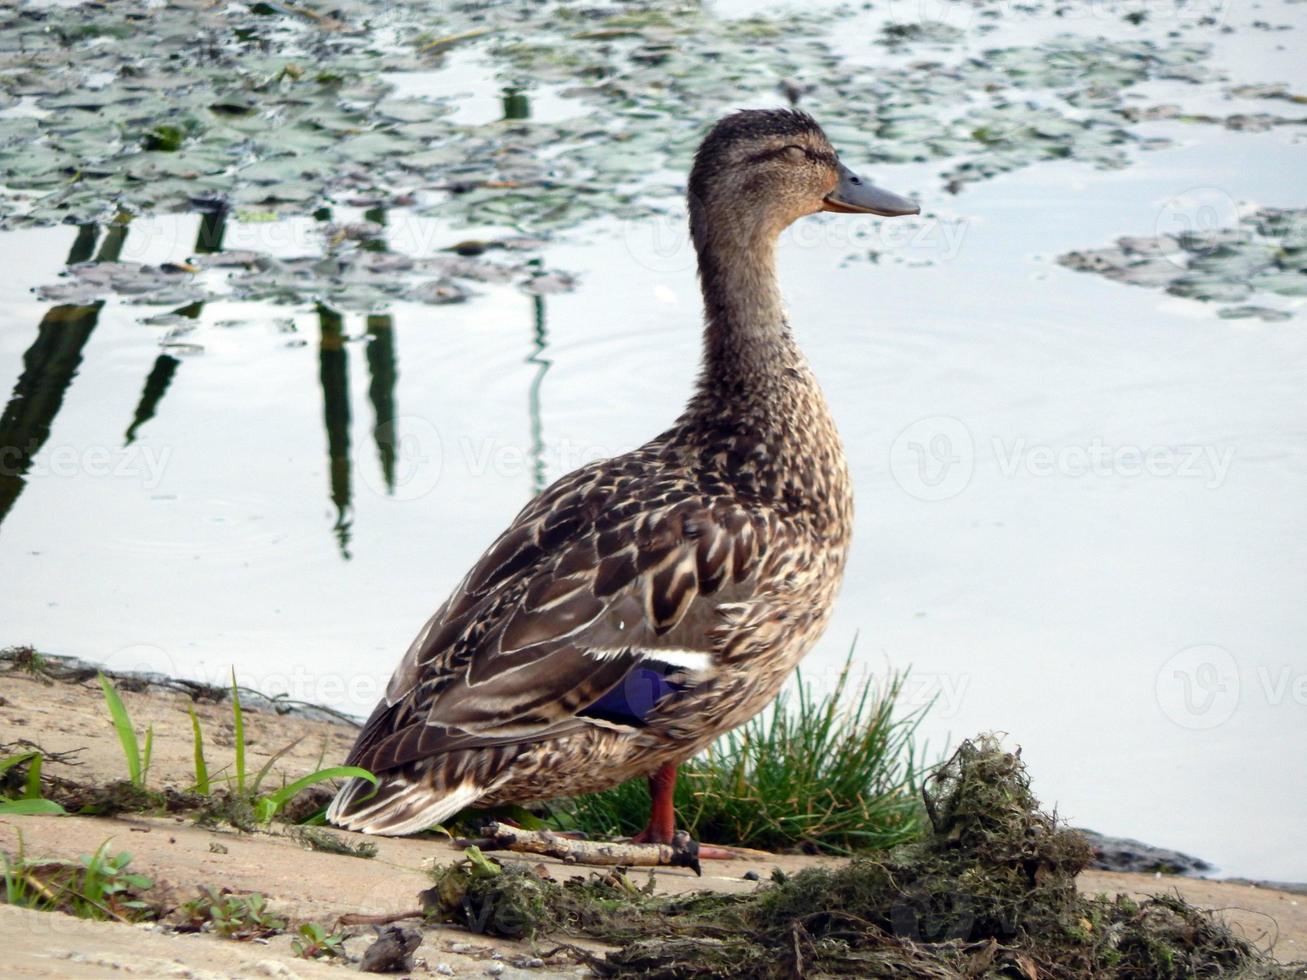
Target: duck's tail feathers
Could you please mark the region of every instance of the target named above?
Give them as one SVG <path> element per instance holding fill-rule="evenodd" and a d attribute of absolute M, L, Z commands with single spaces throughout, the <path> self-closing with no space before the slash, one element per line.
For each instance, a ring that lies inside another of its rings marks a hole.
<path fill-rule="evenodd" d="M 404 767 L 381 775 L 377 788 L 363 779 L 351 778 L 338 792 L 326 812 L 326 821 L 347 829 L 367 834 L 399 836 L 415 833 L 441 822 L 474 803 L 492 788 L 467 778 L 452 786 L 433 786 L 432 782 Z"/>

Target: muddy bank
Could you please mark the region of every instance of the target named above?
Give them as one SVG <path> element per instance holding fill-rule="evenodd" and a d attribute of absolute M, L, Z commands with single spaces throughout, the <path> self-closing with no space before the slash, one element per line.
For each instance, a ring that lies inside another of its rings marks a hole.
<path fill-rule="evenodd" d="M 374 839 L 377 855 L 369 860 L 312 850 L 281 828 L 255 834 L 197 826 L 188 814 L 156 816 L 0 817 L 0 848 L 14 855 L 21 846 L 29 856 L 75 859 L 109 840 L 111 849 L 132 854 L 132 869 L 151 877 L 164 902 L 178 903 L 194 896 L 200 885 L 265 894 L 272 909 L 292 926 L 310 921 L 334 928 L 342 914 L 390 915 L 415 909 L 418 892 L 430 886 L 428 866 L 453 860 L 458 853 L 439 839 Z M 334 967 L 294 957 L 289 934 L 271 936 L 266 943 L 235 943 L 201 935 L 178 935 L 147 925 L 116 925 L 4 907 L 0 909 L 0 934 L 21 940 L 9 946 L 23 950 L 8 968 L 16 976 L 161 975 L 163 962 L 196 976 L 317 976 Z M 121 751 L 94 680 L 55 681 L 23 671 L 0 675 L 0 727 L 8 754 L 33 745 L 65 761 L 49 763 L 49 775 L 85 784 L 121 779 L 125 770 Z M 1201 908 L 1222 909 L 1221 918 L 1240 934 L 1285 962 L 1302 959 L 1307 945 L 1307 909 L 1298 895 L 1253 885 L 1086 870 L 1076 882 L 1082 894 L 1177 894 Z M 206 733 L 210 767 L 216 773 L 231 765 L 234 751 L 228 704 L 201 701 L 157 683 L 142 691 L 124 691 L 123 699 L 139 728 L 154 726 L 150 785 L 184 787 L 194 779 L 189 707 L 195 710 Z M 426 927 L 415 959 L 436 975 L 576 976 L 585 969 L 572 955 L 541 956 L 554 946 L 480 936 L 452 927 Z M 265 705 L 246 714 L 247 764 L 259 768 L 290 743 L 271 765 L 272 780 L 292 779 L 345 755 L 354 729 L 333 719 L 303 717 Z M 652 879 L 658 895 L 704 889 L 724 893 L 749 894 L 777 868 L 789 876 L 807 867 L 840 865 L 836 859 L 756 854 L 743 861 L 708 863 L 702 880 L 680 869 L 659 869 Z M 360 957 L 374 937 L 370 927 L 355 926 L 343 947 L 350 958 Z M 574 872 L 546 859 L 560 881 Z M 600 951 L 602 944 L 581 942 L 581 946 Z M 341 831 L 342 840 L 363 840 Z"/>

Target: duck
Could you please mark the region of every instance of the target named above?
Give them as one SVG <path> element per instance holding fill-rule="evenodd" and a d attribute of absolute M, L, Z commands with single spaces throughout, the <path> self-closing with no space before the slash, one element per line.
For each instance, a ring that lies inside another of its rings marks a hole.
<path fill-rule="evenodd" d="M 713 124 L 694 156 L 687 187 L 690 238 L 696 253 L 704 309 L 701 369 L 687 408 L 669 429 L 630 453 L 590 463 L 567 474 L 530 501 L 480 558 L 410 644 L 345 762 L 373 773 L 376 783 L 352 777 L 339 788 L 325 816 L 333 825 L 368 834 L 405 836 L 439 824 L 468 807 L 524 806 L 603 790 L 632 779 L 649 779 L 651 820 L 633 842 L 671 844 L 677 832 L 673 800 L 678 766 L 768 706 L 830 619 L 844 571 L 852 531 L 853 497 L 846 458 L 827 402 L 793 335 L 778 283 L 775 259 L 779 234 L 798 219 L 820 212 L 897 216 L 919 214 L 916 203 L 872 185 L 843 164 L 815 118 L 794 108 L 737 110 Z"/>

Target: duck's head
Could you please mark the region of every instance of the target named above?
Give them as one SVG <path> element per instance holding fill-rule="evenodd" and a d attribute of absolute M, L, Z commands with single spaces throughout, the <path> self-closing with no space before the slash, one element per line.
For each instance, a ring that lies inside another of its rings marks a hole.
<path fill-rule="evenodd" d="M 687 187 L 692 231 L 696 244 L 725 232 L 737 241 L 752 241 L 759 235 L 773 237 L 799 217 L 821 211 L 893 216 L 918 214 L 916 203 L 868 183 L 842 164 L 818 123 L 808 114 L 792 109 L 740 110 L 718 121 L 698 149 Z"/>

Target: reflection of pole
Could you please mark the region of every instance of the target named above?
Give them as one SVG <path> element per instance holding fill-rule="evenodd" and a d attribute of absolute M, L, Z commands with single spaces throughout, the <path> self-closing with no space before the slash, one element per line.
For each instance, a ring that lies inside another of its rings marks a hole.
<path fill-rule="evenodd" d="M 504 120 L 520 120 L 529 119 L 531 114 L 528 96 L 520 89 L 513 87 L 504 89 L 502 97 Z"/>
<path fill-rule="evenodd" d="M 369 396 L 374 411 L 374 436 L 385 485 L 390 493 L 394 493 L 398 434 L 395 427 L 395 389 L 397 379 L 393 319 L 390 315 L 374 315 L 367 318 L 368 341 L 366 353 L 370 377 Z"/>
<path fill-rule="evenodd" d="M 526 362 L 538 366 L 530 385 L 528 393 L 528 404 L 531 444 L 530 452 L 532 463 L 533 491 L 537 495 L 546 488 L 546 475 L 544 455 L 545 448 L 543 432 L 540 396 L 543 380 L 553 362 L 543 356 L 547 349 L 548 342 L 544 298 L 538 295 L 533 298 L 533 349 Z M 537 265 L 540 260 L 532 260 Z"/>
<path fill-rule="evenodd" d="M 376 207 L 364 211 L 364 219 L 385 227 L 387 224 L 387 210 L 383 207 Z M 374 252 L 386 252 L 388 249 L 385 237 L 380 237 L 367 239 L 361 243 L 361 249 Z"/>
<path fill-rule="evenodd" d="M 195 248 L 195 254 L 207 254 L 221 252 L 226 231 L 227 209 L 224 204 L 202 212 Z"/>
<path fill-rule="evenodd" d="M 180 363 L 178 359 L 166 354 L 161 354 L 157 358 L 151 371 L 147 378 L 132 421 L 125 434 L 125 445 L 129 445 L 134 441 L 137 430 L 145 423 L 154 417 L 158 406 L 167 390 Z"/>
<path fill-rule="evenodd" d="M 50 436 L 53 422 L 81 362 L 83 349 L 96 325 L 102 302 L 86 306 L 60 306 L 49 309 L 38 328 L 38 337 L 23 355 L 24 370 L 15 385 L 11 398 L 0 418 L 0 523 L 5 518 L 25 486 L 24 478 L 34 458 Z"/>
<path fill-rule="evenodd" d="M 319 303 L 317 307 L 320 324 L 320 377 L 324 400 L 324 414 L 330 465 L 330 498 L 336 509 L 337 517 L 334 527 L 342 557 L 349 559 L 351 489 L 350 484 L 349 434 L 350 418 L 347 353 L 344 340 L 343 319 L 340 314 Z"/>
<path fill-rule="evenodd" d="M 131 423 L 125 433 L 125 444 L 130 445 L 134 440 L 138 429 L 155 416 L 158 407 L 181 363 L 178 359 L 166 354 L 157 357 L 145 384 Z M 221 251 L 226 229 L 226 207 L 219 207 L 202 212 L 194 250 L 195 254 L 215 253 Z M 173 315 L 199 320 L 204 307 L 203 301 L 196 301 L 172 311 Z"/>
<path fill-rule="evenodd" d="M 147 378 L 132 421 L 125 434 L 125 444 L 129 445 L 134 441 L 137 430 L 156 415 L 158 406 L 166 392 L 181 362 L 170 355 L 164 354 L 157 357 Z M 226 229 L 226 207 L 218 207 L 212 210 L 202 212 L 194 250 L 195 254 L 215 253 L 221 251 Z M 174 315 L 198 320 L 204 308 L 204 301 L 196 301 L 172 311 Z"/>
<path fill-rule="evenodd" d="M 96 262 L 118 262 L 125 242 L 130 222 L 130 215 L 121 214 L 106 227 L 105 234 L 95 258 Z M 74 249 L 78 246 L 75 242 Z"/>
<path fill-rule="evenodd" d="M 89 223 L 78 226 L 78 233 L 67 259 L 67 264 L 72 265 L 88 261 L 92 258 L 99 235 L 99 226 L 93 223 Z"/>
<path fill-rule="evenodd" d="M 0 417 L 0 523 L 4 520 L 25 486 L 24 476 L 30 468 L 33 459 L 49 437 L 53 424 L 82 359 L 82 352 L 97 323 L 103 301 L 85 306 L 57 306 L 47 311 L 38 327 L 38 336 L 23 356 L 24 369 L 16 383 L 11 398 Z M 88 261 L 94 252 L 99 234 L 96 224 L 80 225 L 66 262 L 70 265 Z M 116 261 L 121 252 L 128 231 L 127 218 L 123 216 L 119 222 L 109 226 L 96 260 Z"/>

